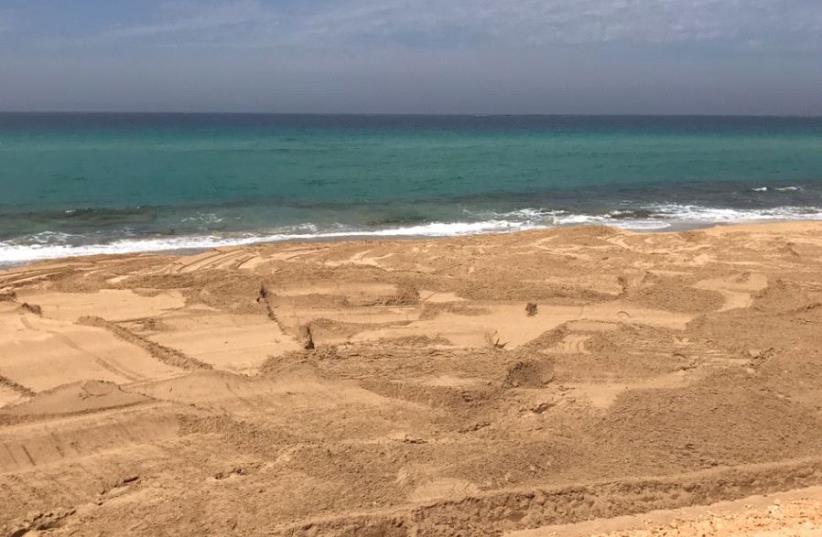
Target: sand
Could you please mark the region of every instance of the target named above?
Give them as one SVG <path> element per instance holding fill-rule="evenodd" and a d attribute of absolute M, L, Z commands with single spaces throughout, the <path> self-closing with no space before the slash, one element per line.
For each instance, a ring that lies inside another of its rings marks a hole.
<path fill-rule="evenodd" d="M 527 537 L 598 535 L 604 537 L 683 536 L 801 537 L 822 534 L 822 276 L 822 223 L 805 222 L 720 227 L 698 231 L 640 234 L 598 226 L 434 240 L 380 240 L 268 245 L 214 250 L 194 255 L 142 255 L 65 259 L 0 271 L 0 535 L 289 535 L 388 536 L 505 535 Z"/>

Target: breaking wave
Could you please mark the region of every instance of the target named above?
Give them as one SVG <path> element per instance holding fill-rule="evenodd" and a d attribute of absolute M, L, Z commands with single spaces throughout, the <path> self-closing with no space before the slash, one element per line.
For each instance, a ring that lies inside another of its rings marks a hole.
<path fill-rule="evenodd" d="M 33 261 L 78 256 L 190 250 L 292 240 L 330 240 L 361 237 L 443 237 L 464 235 L 511 232 L 571 225 L 607 225 L 637 231 L 658 231 L 732 223 L 783 220 L 822 220 L 822 207 L 800 207 L 796 206 L 756 209 L 716 208 L 683 204 L 656 204 L 634 209 L 614 210 L 600 214 L 587 214 L 545 209 L 522 209 L 505 212 L 463 212 L 464 219 L 447 222 L 432 222 L 374 228 L 359 228 L 336 225 L 322 229 L 310 224 L 264 231 L 236 233 L 217 233 L 132 237 L 101 241 L 99 236 L 53 232 L 48 231 L 0 242 L 0 264 L 17 264 Z"/>

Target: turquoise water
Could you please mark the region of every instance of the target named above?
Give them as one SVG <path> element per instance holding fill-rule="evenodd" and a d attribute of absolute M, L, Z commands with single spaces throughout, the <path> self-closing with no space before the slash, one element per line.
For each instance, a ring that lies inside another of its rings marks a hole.
<path fill-rule="evenodd" d="M 686 117 L 493 117 L 49 114 L 0 114 L 0 263 L 77 254 L 195 247 L 295 238 L 359 235 L 441 235 L 510 230 L 579 223 L 608 223 L 636 229 L 664 229 L 674 226 L 769 218 L 816 218 L 822 216 L 822 119 Z"/>

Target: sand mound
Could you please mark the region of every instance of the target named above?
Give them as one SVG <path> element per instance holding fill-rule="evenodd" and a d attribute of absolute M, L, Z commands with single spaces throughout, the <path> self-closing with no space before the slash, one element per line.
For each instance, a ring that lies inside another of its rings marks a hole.
<path fill-rule="evenodd" d="M 758 380 L 744 373 L 730 372 L 715 375 L 689 387 L 677 389 L 639 390 L 623 393 L 602 422 L 605 444 L 627 443 L 635 448 L 635 456 L 670 454 L 664 458 L 675 464 L 697 464 L 702 466 L 735 465 L 811 455 L 822 442 L 822 417 L 813 409 L 799 405 L 763 388 Z"/>
<path fill-rule="evenodd" d="M 661 278 L 657 276 L 637 288 L 630 287 L 625 295 L 628 300 L 651 308 L 662 309 L 674 312 L 693 313 L 699 313 L 717 310 L 723 306 L 724 298 L 720 292 L 690 287 L 674 279 Z"/>
<path fill-rule="evenodd" d="M 544 360 L 537 361 L 532 360 L 528 361 L 518 361 L 509 368 L 506 376 L 503 382 L 503 386 L 507 388 L 541 388 L 548 384 L 552 381 L 554 376 L 552 364 Z"/>
<path fill-rule="evenodd" d="M 569 323 L 566 322 L 557 327 L 547 331 L 525 344 L 522 348 L 525 349 L 544 350 L 553 347 L 562 341 L 570 332 L 568 325 Z"/>
<path fill-rule="evenodd" d="M 396 293 L 379 301 L 382 305 L 391 306 L 407 306 L 419 304 L 420 299 L 420 294 L 418 288 L 412 282 L 404 282 L 398 285 Z"/>
<path fill-rule="evenodd" d="M 771 313 L 777 313 L 794 312 L 804 310 L 818 306 L 820 302 L 812 299 L 809 292 L 796 283 L 777 278 L 775 281 L 769 282 L 768 286 L 754 296 L 753 308 L 759 311 Z"/>
<path fill-rule="evenodd" d="M 822 322 L 822 307 L 816 307 L 813 302 L 805 302 L 807 295 L 793 291 L 787 291 L 797 297 L 797 303 L 792 303 L 783 300 L 785 295 L 779 292 L 766 292 L 767 298 L 757 307 L 738 309 L 697 317 L 688 324 L 687 333 L 690 337 L 713 341 L 716 345 L 744 357 L 751 357 L 769 349 L 792 350 L 796 359 L 805 360 L 810 356 L 809 351 L 818 349 L 822 343 L 822 332 L 816 326 Z M 797 348 L 804 348 L 803 352 L 796 353 Z"/>
<path fill-rule="evenodd" d="M 16 294 L 14 290 L 8 290 L 2 289 L 4 290 L 0 290 L 0 302 L 14 302 L 17 298 Z"/>

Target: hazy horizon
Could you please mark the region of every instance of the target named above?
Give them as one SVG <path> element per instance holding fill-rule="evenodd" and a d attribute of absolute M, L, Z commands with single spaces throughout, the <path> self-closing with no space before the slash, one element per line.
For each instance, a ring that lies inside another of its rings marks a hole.
<path fill-rule="evenodd" d="M 676 113 L 600 113 L 596 114 L 576 113 L 460 113 L 438 112 L 427 113 L 403 112 L 316 112 L 240 111 L 223 110 L 203 111 L 180 111 L 170 110 L 166 111 L 144 110 L 39 110 L 0 110 L 0 115 L 179 115 L 184 116 L 209 115 L 216 116 L 223 115 L 232 116 L 324 116 L 427 117 L 526 117 L 617 118 L 748 118 L 822 119 L 822 114 L 771 114 L 767 113 L 757 114 L 734 113 L 724 114 Z"/>
<path fill-rule="evenodd" d="M 80 0 L 69 8 L 56 0 L 6 0 L 0 8 L 0 110 L 11 112 L 89 112 L 478 115 L 711 115 L 822 116 L 822 4 L 811 0 L 668 0 L 514 0 L 507 2 L 457 0 L 445 3 L 422 0 L 228 0 L 147 0 L 143 2 Z"/>

